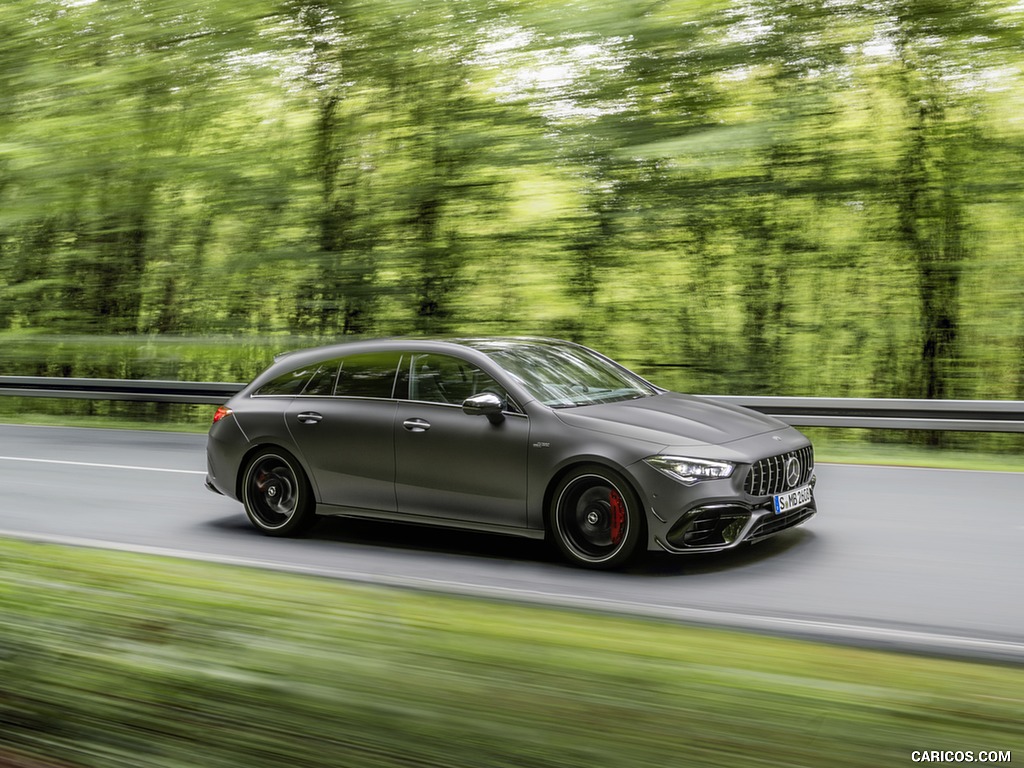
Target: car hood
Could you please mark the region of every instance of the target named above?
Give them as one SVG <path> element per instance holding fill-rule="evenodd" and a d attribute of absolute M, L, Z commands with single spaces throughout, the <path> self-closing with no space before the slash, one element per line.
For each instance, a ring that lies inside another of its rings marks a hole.
<path fill-rule="evenodd" d="M 652 442 L 667 446 L 675 446 L 709 444 L 719 445 L 761 434 L 787 428 L 786 423 L 752 410 L 700 397 L 668 392 L 654 396 L 633 400 L 556 410 L 557 417 L 570 426 Z"/>

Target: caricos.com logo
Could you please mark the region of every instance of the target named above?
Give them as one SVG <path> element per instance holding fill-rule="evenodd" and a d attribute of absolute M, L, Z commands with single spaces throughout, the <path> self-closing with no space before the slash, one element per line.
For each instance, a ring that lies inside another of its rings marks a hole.
<path fill-rule="evenodd" d="M 1012 762 L 1012 755 L 1011 751 L 984 750 L 980 751 L 956 750 L 916 750 L 911 753 L 911 760 L 916 763 L 951 764 L 979 763 L 998 764 L 1008 764 Z"/>

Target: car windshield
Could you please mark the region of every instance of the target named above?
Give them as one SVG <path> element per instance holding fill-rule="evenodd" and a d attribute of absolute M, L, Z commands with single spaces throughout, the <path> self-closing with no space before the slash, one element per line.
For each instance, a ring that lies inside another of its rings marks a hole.
<path fill-rule="evenodd" d="M 509 343 L 479 345 L 481 349 L 513 376 L 539 401 L 551 407 L 569 407 L 636 399 L 657 394 L 658 390 L 629 371 L 582 347 L 542 343 Z"/>

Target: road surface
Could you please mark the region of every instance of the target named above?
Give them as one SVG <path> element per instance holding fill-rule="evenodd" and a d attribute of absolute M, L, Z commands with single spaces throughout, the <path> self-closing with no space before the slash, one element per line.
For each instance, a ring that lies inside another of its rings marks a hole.
<path fill-rule="evenodd" d="M 324 518 L 305 539 L 267 539 L 249 526 L 240 504 L 205 490 L 205 436 L 153 432 L 0 425 L 0 535 L 74 544 L 95 545 L 306 572 L 359 581 L 650 616 L 706 624 L 953 655 L 1024 661 L 1024 474 L 834 465 L 818 466 L 818 515 L 805 526 L 739 552 L 687 557 L 656 556 L 625 573 L 588 572 L 565 566 L 542 542 L 375 522 Z"/>

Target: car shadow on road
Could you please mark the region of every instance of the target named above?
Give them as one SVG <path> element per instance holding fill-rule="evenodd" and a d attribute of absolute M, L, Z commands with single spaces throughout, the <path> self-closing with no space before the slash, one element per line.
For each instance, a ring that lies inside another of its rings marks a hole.
<path fill-rule="evenodd" d="M 754 544 L 743 545 L 736 549 L 714 553 L 679 555 L 652 551 L 640 562 L 626 571 L 632 574 L 654 576 L 680 576 L 706 574 L 738 570 L 765 562 L 785 558 L 798 553 L 803 557 L 804 551 L 815 546 L 817 542 L 813 531 L 805 528 L 795 528 L 780 533 L 770 539 Z"/>
<path fill-rule="evenodd" d="M 362 547 L 373 547 L 494 560 L 542 563 L 579 571 L 564 561 L 553 545 L 545 541 L 456 529 L 352 518 L 321 517 L 304 538 L 319 542 L 335 542 Z M 611 572 L 637 577 L 677 577 L 739 570 L 769 560 L 786 557 L 816 545 L 814 532 L 798 527 L 759 543 L 724 552 L 681 556 L 654 551 L 625 568 Z M 212 520 L 208 525 L 227 532 L 261 537 L 242 514 Z"/>
<path fill-rule="evenodd" d="M 321 540 L 342 541 L 349 543 L 491 559 L 557 562 L 559 557 L 544 541 L 456 529 L 349 518 L 326 517 L 319 520 L 307 536 Z"/>

